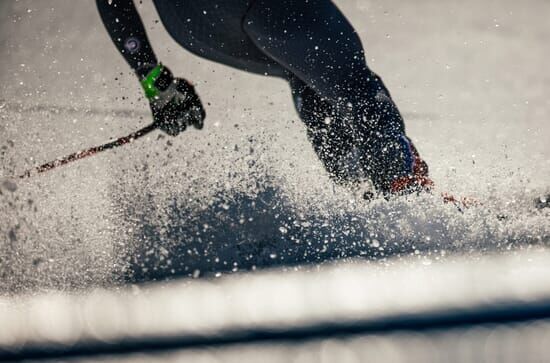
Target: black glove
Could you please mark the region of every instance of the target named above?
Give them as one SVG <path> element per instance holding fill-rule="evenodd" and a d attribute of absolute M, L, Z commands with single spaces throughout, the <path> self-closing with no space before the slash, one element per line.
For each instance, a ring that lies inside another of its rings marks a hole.
<path fill-rule="evenodd" d="M 154 125 L 161 130 L 172 136 L 176 136 L 187 128 L 188 125 L 192 125 L 197 129 L 202 129 L 205 116 L 205 112 L 201 102 L 192 85 L 186 80 L 179 78 L 174 78 L 170 70 L 163 65 L 159 64 L 151 70 L 141 82 L 146 96 L 149 100 L 154 120 Z"/>

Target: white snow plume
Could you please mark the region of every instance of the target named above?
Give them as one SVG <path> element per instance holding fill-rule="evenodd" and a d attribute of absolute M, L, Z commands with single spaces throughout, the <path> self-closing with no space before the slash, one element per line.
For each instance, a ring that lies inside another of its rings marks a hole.
<path fill-rule="evenodd" d="M 449 255 L 464 254 L 480 257 L 484 253 L 546 246 L 550 240 L 549 210 L 536 210 L 533 202 L 536 192 L 526 190 L 520 183 L 512 188 L 508 185 L 492 185 L 489 191 L 478 190 L 479 204 L 461 212 L 454 204 L 444 204 L 439 188 L 430 195 L 412 195 L 387 201 L 381 198 L 368 203 L 350 191 L 332 184 L 320 168 L 304 174 L 305 165 L 295 165 L 300 175 L 290 169 L 274 175 L 276 160 L 268 156 L 273 135 L 262 138 L 249 135 L 243 145 L 229 148 L 232 152 L 213 158 L 216 162 L 207 173 L 196 168 L 203 163 L 195 159 L 179 166 L 177 160 L 167 161 L 183 152 L 177 148 L 164 156 L 162 177 L 148 163 L 130 170 L 121 170 L 112 194 L 120 224 L 122 240 L 117 253 L 126 261 L 124 279 L 134 282 L 180 277 L 218 276 L 223 273 L 278 267 L 288 268 L 303 267 L 336 260 L 355 258 L 360 260 L 396 263 L 402 257 L 416 256 L 428 264 Z"/>
<path fill-rule="evenodd" d="M 545 222 L 547 214 L 525 216 L 516 214 L 503 216 L 490 211 L 478 210 L 462 214 L 453 206 L 443 206 L 439 197 L 418 197 L 391 202 L 381 201 L 369 208 L 330 202 L 332 210 L 317 209 L 317 205 L 293 205 L 281 190 L 267 184 L 263 190 L 247 194 L 236 191 L 219 192 L 209 199 L 206 206 L 198 203 L 191 207 L 185 199 L 178 202 L 177 198 L 167 205 L 166 210 L 148 215 L 138 213 L 129 256 L 131 280 L 168 278 L 180 275 L 196 277 L 200 275 L 272 267 L 289 267 L 354 257 L 362 259 L 396 263 L 403 256 L 416 255 L 428 264 L 449 254 L 470 254 L 479 258 L 484 252 L 505 251 L 543 246 L 550 241 L 550 230 Z M 143 206 L 152 205 L 149 199 Z"/>

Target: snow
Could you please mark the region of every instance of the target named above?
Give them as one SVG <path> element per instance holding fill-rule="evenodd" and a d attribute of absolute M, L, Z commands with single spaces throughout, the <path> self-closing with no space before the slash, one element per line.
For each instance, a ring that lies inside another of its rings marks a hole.
<path fill-rule="evenodd" d="M 544 0 L 484 2 L 386 1 L 342 0 L 336 2 L 355 25 L 364 42 L 370 66 L 382 76 L 404 114 L 410 134 L 430 166 L 439 190 L 432 196 L 412 197 L 367 204 L 350 192 L 331 183 L 311 149 L 284 82 L 233 70 L 198 58 L 181 49 L 155 21 L 156 16 L 149 1 L 140 6 L 157 54 L 176 73 L 193 81 L 206 106 L 208 116 L 205 131 L 190 131 L 175 139 L 157 133 L 131 144 L 25 181 L 2 185 L 0 199 L 0 293 L 8 295 L 53 289 L 72 290 L 177 276 L 200 277 L 273 267 L 282 269 L 309 268 L 324 261 L 356 257 L 379 264 L 400 265 L 406 255 L 426 264 L 460 254 L 480 259 L 489 252 L 512 253 L 518 250 L 545 249 L 550 241 L 549 212 L 532 209 L 532 199 L 548 192 L 550 176 L 550 100 L 550 74 L 547 67 L 549 29 L 546 19 L 550 4 Z M 136 80 L 111 43 L 91 2 L 37 1 L 0 1 L 0 156 L 2 177 L 18 174 L 34 165 L 131 132 L 149 123 L 149 114 Z M 454 207 L 442 204 L 438 192 L 477 198 L 484 204 L 460 214 Z"/>

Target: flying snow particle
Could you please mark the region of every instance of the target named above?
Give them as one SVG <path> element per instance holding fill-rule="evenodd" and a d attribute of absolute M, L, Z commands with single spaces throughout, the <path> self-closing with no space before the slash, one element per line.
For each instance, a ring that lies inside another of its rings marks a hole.
<path fill-rule="evenodd" d="M 11 192 L 15 192 L 17 189 L 17 185 L 13 182 L 9 180 L 5 180 L 2 184 L 2 188 L 3 187 L 7 190 Z"/>

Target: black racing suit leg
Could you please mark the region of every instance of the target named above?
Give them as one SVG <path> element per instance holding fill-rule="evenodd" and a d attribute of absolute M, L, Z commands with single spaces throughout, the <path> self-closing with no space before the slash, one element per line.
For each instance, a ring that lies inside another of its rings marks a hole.
<path fill-rule="evenodd" d="M 371 179 L 378 190 L 387 191 L 392 180 L 412 174 L 412 167 L 403 120 L 389 93 L 379 77 L 367 67 L 362 44 L 354 29 L 337 7 L 330 0 L 255 0 L 243 21 L 244 30 L 259 49 L 282 66 L 291 74 L 291 84 L 299 113 L 306 123 L 314 148 L 327 169 L 335 179 L 348 179 L 363 175 Z M 354 168 L 362 169 L 350 172 Z"/>

